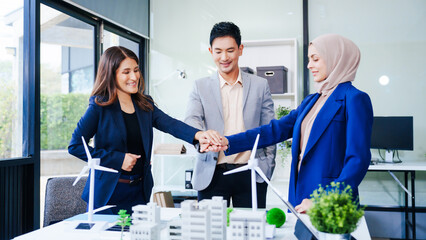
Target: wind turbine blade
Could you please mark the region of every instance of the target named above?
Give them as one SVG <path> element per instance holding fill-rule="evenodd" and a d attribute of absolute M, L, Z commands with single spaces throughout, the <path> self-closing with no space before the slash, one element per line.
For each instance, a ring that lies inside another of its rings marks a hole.
<path fill-rule="evenodd" d="M 256 152 L 259 139 L 260 135 L 261 134 L 258 134 L 255 141 L 250 157 L 250 159 L 254 159 L 255 157 Z"/>
<path fill-rule="evenodd" d="M 109 172 L 118 173 L 118 171 L 110 168 L 103 167 L 103 166 L 96 165 L 93 167 L 97 170 L 105 171 Z"/>
<path fill-rule="evenodd" d="M 261 167 L 256 166 L 255 169 L 255 170 L 259 175 L 262 179 L 264 179 L 265 182 L 269 185 L 270 185 L 270 181 L 269 180 L 260 168 Z"/>
<path fill-rule="evenodd" d="M 93 209 L 93 213 L 94 213 L 108 209 L 112 207 L 114 207 L 117 205 L 108 205 L 101 207 L 94 210 Z"/>
<path fill-rule="evenodd" d="M 263 172 L 259 167 L 255 167 L 256 172 L 261 176 L 268 185 L 273 191 L 287 207 L 308 229 L 316 238 L 317 239 L 319 239 L 317 232 L 314 229 L 310 228 L 308 224 L 301 218 L 299 213 L 295 210 L 292 204 L 283 198 L 280 192 L 271 184 L 269 180 Z"/>
<path fill-rule="evenodd" d="M 89 168 L 88 166 L 84 166 L 78 177 L 76 179 L 73 184 L 74 187 L 76 183 L 80 180 L 84 173 L 85 174 Z"/>
<path fill-rule="evenodd" d="M 222 173 L 225 175 L 227 175 L 239 172 L 245 171 L 250 169 L 248 165 L 246 165 L 241 167 Z"/>
<path fill-rule="evenodd" d="M 83 136 L 81 136 L 82 140 L 85 150 L 88 160 L 88 162 L 91 161 L 92 158 L 87 145 Z"/>

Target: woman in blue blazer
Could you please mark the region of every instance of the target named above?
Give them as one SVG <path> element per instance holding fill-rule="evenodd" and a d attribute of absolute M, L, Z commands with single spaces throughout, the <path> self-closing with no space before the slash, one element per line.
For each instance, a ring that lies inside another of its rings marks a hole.
<path fill-rule="evenodd" d="M 105 51 L 100 60 L 97 75 L 87 110 L 78 123 L 68 148 L 69 153 L 83 160 L 87 160 L 81 137 L 87 142 L 94 136 L 95 148 L 88 147 L 93 158 L 100 158 L 100 165 L 117 170 L 119 173 L 96 171 L 95 177 L 96 181 L 94 195 L 94 207 L 98 208 L 107 205 L 117 205 L 109 212 L 116 213 L 121 209 L 126 209 L 130 214 L 132 206 L 149 202 L 153 186 L 153 180 L 151 172 L 151 151 L 153 139 L 153 127 L 170 134 L 192 144 L 201 138 L 205 140 L 219 136 L 216 132 L 212 131 L 203 132 L 189 126 L 182 122 L 170 117 L 157 108 L 151 98 L 143 94 L 144 82 L 140 74 L 139 61 L 136 55 L 129 49 L 122 47 L 111 47 Z M 90 184 L 88 180 L 82 194 L 82 198 L 87 202 Z"/>
<path fill-rule="evenodd" d="M 278 120 L 272 120 L 269 124 L 224 138 L 222 143 L 222 147 L 210 146 L 209 150 L 226 150 L 227 155 L 251 149 L 258 133 L 260 136 L 258 149 L 293 138 L 292 149 L 292 159 L 289 192 L 289 201 L 299 212 L 303 212 L 311 206 L 310 194 L 321 185 L 325 186 L 333 182 L 343 182 L 352 187 L 355 199 L 358 195 L 358 186 L 366 174 L 371 160 L 370 143 L 373 115 L 372 105 L 369 96 L 352 85 L 360 59 L 360 52 L 357 46 L 350 40 L 338 35 L 331 34 L 318 37 L 310 43 L 308 52 L 309 62 L 308 67 L 312 73 L 317 92 L 306 97 L 297 109 L 293 110 L 290 114 Z"/>

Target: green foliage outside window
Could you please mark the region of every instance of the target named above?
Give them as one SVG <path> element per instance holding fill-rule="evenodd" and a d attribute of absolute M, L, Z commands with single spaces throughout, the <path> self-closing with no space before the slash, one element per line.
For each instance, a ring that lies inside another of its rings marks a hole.
<path fill-rule="evenodd" d="M 327 233 L 340 234 L 352 233 L 356 229 L 358 221 L 364 214 L 364 208 L 360 208 L 358 204 L 358 200 L 353 200 L 352 190 L 350 185 L 346 185 L 343 183 L 333 182 L 324 188 L 321 186 L 311 194 L 311 200 L 313 201 L 313 205 L 307 212 L 310 218 L 312 224 L 318 231 Z"/>
<path fill-rule="evenodd" d="M 41 149 L 44 150 L 67 149 L 72 134 L 77 125 L 78 122 L 86 110 L 88 105 L 89 94 L 84 94 L 70 93 L 68 94 L 57 94 L 41 95 L 40 108 L 40 131 Z"/>
<path fill-rule="evenodd" d="M 13 136 L 12 138 L 13 123 L 17 113 L 16 106 L 16 98 L 14 94 L 14 89 L 11 84 L 5 83 L 0 89 L 0 100 L 1 98 L 0 105 L 0 158 L 8 158 L 11 156 L 12 148 L 12 142 Z"/>

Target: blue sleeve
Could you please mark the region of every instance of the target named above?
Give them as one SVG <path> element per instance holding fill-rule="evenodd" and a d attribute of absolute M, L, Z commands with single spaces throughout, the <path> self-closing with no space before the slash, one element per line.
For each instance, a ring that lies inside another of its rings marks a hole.
<path fill-rule="evenodd" d="M 153 126 L 158 129 L 166 133 L 168 133 L 193 145 L 195 135 L 199 130 L 186 124 L 183 122 L 173 118 L 169 116 L 162 111 L 153 104 L 154 109 L 153 112 Z"/>

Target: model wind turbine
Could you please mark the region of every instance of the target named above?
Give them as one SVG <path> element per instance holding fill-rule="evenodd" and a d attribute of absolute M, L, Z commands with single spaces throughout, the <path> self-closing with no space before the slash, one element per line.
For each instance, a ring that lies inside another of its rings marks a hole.
<path fill-rule="evenodd" d="M 269 180 L 263 172 L 258 166 L 258 159 L 255 158 L 256 151 L 260 134 L 258 134 L 255 141 L 250 157 L 246 166 L 240 167 L 230 171 L 225 172 L 224 175 L 226 175 L 238 172 L 245 171 L 251 169 L 252 198 L 252 207 L 253 211 L 257 211 L 257 202 L 256 179 L 256 172 L 264 180 L 273 191 L 287 207 L 302 223 L 311 233 L 317 239 L 319 240 L 318 233 L 314 230 L 301 218 L 299 213 L 295 210 L 291 203 L 285 200 L 282 196 L 280 192 L 271 184 Z"/>
<path fill-rule="evenodd" d="M 88 160 L 88 165 L 83 168 L 79 175 L 74 182 L 73 185 L 74 186 L 86 172 L 90 169 L 90 188 L 89 192 L 88 213 L 88 220 L 89 224 L 94 222 L 93 221 L 93 213 L 99 211 L 104 210 L 114 206 L 105 206 L 94 210 L 94 194 L 95 174 L 95 170 L 105 171 L 110 172 L 119 173 L 117 172 L 119 171 L 101 166 L 100 165 L 100 159 L 98 158 L 92 158 L 84 138 L 82 135 L 82 140 L 84 147 Z"/>

